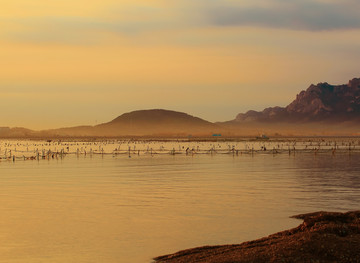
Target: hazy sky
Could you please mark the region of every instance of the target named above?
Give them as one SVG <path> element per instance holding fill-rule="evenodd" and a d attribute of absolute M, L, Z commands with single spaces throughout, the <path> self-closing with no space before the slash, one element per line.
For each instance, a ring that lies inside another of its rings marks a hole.
<path fill-rule="evenodd" d="M 332 84 L 342 84 L 354 77 L 360 77 L 360 1 L 355 0 L 142 0 L 0 0 L 0 109 L 2 113 L 0 126 L 23 126 L 34 129 L 52 128 L 85 124 L 90 125 L 110 121 L 122 113 L 139 109 L 163 108 L 181 111 L 212 121 L 223 121 L 235 118 L 236 114 L 251 109 L 259 110 L 269 106 L 284 106 L 291 102 L 299 92 L 311 84 L 326 81 Z"/>

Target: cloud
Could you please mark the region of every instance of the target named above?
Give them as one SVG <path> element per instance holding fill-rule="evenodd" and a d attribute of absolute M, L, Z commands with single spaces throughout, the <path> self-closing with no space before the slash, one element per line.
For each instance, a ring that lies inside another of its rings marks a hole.
<path fill-rule="evenodd" d="M 96 14 L 85 16 L 74 16 L 65 15 L 49 16 L 51 15 L 35 16 L 31 15 L 23 17 L 4 18 L 0 19 L 1 28 L 0 29 L 0 39 L 8 39 L 22 42 L 43 43 L 55 43 L 76 45 L 77 44 L 83 45 L 96 44 L 104 40 L 106 41 L 114 36 L 129 40 L 133 38 L 136 40 L 136 36 L 161 31 L 168 31 L 188 28 L 188 23 L 186 19 L 179 18 L 178 14 L 174 8 L 166 7 L 161 8 L 141 7 L 135 6 L 114 8 Z"/>
<path fill-rule="evenodd" d="M 20 42 L 68 44 L 73 45 L 90 45 L 116 40 L 141 43 L 178 41 L 182 42 L 191 41 L 196 38 L 199 43 L 204 41 L 191 35 L 194 30 L 208 32 L 208 28 L 216 28 L 221 31 L 225 27 L 231 28 L 236 27 L 252 27 L 312 31 L 355 29 L 360 29 L 360 17 L 357 12 L 360 8 L 360 2 L 356 0 L 247 0 L 240 1 L 232 0 L 175 0 L 148 2 L 136 1 L 132 3 L 122 4 L 110 0 L 99 7 L 85 14 L 79 13 L 63 13 L 59 11 L 54 15 L 47 13 L 36 15 L 30 12 L 21 17 L 9 17 L 0 19 L 1 26 L 0 31 L 0 38 Z M 206 41 L 214 38 L 203 36 Z M 231 37 L 236 38 L 238 33 Z"/>
<path fill-rule="evenodd" d="M 359 4 L 351 0 L 346 1 L 312 0 L 295 0 L 291 1 L 279 0 L 271 0 L 265 5 L 260 4 L 257 0 L 253 6 L 249 5 L 245 6 L 229 2 L 225 3 L 213 2 L 209 5 L 204 6 L 204 13 L 208 19 L 208 23 L 219 26 L 253 26 L 262 27 L 283 28 L 295 30 L 306 30 L 311 31 L 328 30 L 347 29 L 360 28 Z"/>

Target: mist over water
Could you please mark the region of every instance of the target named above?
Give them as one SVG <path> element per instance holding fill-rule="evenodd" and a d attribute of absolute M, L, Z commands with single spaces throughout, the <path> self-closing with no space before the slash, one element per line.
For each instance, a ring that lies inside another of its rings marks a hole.
<path fill-rule="evenodd" d="M 304 151 L 296 154 L 271 154 L 259 151 L 254 154 L 243 153 L 234 154 L 179 154 L 145 154 L 149 145 L 131 145 L 131 158 L 126 154 L 92 154 L 82 154 L 69 154 L 64 157 L 23 161 L 19 156 L 35 154 L 37 148 L 41 153 L 45 143 L 27 142 L 17 146 L 17 160 L 1 159 L 0 167 L 0 262 L 151 262 L 152 257 L 196 246 L 239 243 L 268 235 L 298 225 L 300 221 L 288 218 L 292 215 L 322 210 L 333 211 L 359 210 L 360 196 L 360 155 L 357 151 L 335 153 L 328 151 L 317 153 Z M 180 144 L 172 142 L 171 146 L 157 141 L 149 147 L 158 153 L 161 145 L 170 150 L 184 151 L 188 147 L 206 151 L 212 147 L 207 143 Z M 233 143 L 235 147 L 252 148 L 255 143 L 241 142 Z M 84 151 L 86 146 L 75 143 L 68 152 Z M 233 146 L 217 144 L 218 148 L 229 150 Z M 104 149 L 113 151 L 117 146 L 107 144 Z M 93 151 L 101 152 L 101 147 L 92 145 Z M 68 147 L 60 145 L 47 145 L 60 149 Z M 121 150 L 127 151 L 129 145 L 123 145 Z M 1 156 L 6 151 L 2 143 Z M 136 149 L 144 150 L 138 156 Z M 255 150 L 263 144 L 256 143 Z"/>

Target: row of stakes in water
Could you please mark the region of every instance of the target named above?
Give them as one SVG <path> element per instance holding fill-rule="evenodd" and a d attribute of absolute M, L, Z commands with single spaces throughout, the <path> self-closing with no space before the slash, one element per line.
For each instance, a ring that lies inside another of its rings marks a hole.
<path fill-rule="evenodd" d="M 4 157 L 0 157 L 0 159 L 11 160 L 14 162 L 18 159 L 21 160 L 32 160 L 49 159 L 47 160 L 53 159 L 64 158 L 65 154 L 66 154 L 63 149 L 59 152 L 53 152 L 50 150 L 46 151 L 46 150 L 39 151 L 35 151 L 35 155 L 27 156 L 23 155 L 21 156 L 17 156 L 10 150 L 5 149 Z"/>
<path fill-rule="evenodd" d="M 120 147 L 115 149 L 111 152 L 105 152 L 103 148 L 99 147 L 99 151 L 93 151 L 91 147 L 89 152 L 82 148 L 81 149 L 77 148 L 75 152 L 70 152 L 68 147 L 66 148 L 67 152 L 63 149 L 55 152 L 50 150 L 46 150 L 42 149 L 40 152 L 38 149 L 34 150 L 35 155 L 27 156 L 24 155 L 20 156 L 15 156 L 11 150 L 5 149 L 4 157 L 0 159 L 12 160 L 15 161 L 16 159 L 31 160 L 50 159 L 54 159 L 63 158 L 66 154 L 87 155 L 87 153 L 91 154 L 111 154 L 115 155 L 120 154 L 128 154 L 130 158 L 132 154 L 140 155 L 140 153 L 148 154 L 152 155 L 162 153 L 167 153 L 171 155 L 182 154 L 190 155 L 201 154 L 215 154 L 219 153 L 236 155 L 250 153 L 252 154 L 260 152 L 265 152 L 269 153 L 278 154 L 287 151 L 284 149 L 279 147 L 275 147 L 271 150 L 269 150 L 263 145 L 260 150 L 256 150 L 248 145 L 246 145 L 244 149 L 240 150 L 235 148 L 234 146 L 227 149 L 217 149 L 216 150 L 214 146 L 207 150 L 201 150 L 199 147 L 190 149 L 189 147 L 183 150 L 179 146 L 179 151 L 174 148 L 170 150 L 165 149 L 162 145 L 158 151 L 154 151 L 153 148 L 149 148 L 149 147 L 145 150 L 135 150 L 135 146 L 133 150 L 129 147 L 128 150 L 120 150 Z M 288 144 L 288 148 L 287 150 L 289 154 L 297 152 L 313 152 L 316 154 L 320 151 L 321 147 L 320 146 L 311 148 L 306 146 L 305 149 L 296 149 L 295 146 L 290 147 Z M 355 145 L 348 145 L 348 151 L 351 152 L 356 150 Z M 334 155 L 339 146 L 333 147 L 331 149 L 332 154 Z M 326 152 L 326 149 L 322 150 Z M 16 153 L 16 147 L 15 150 Z"/>

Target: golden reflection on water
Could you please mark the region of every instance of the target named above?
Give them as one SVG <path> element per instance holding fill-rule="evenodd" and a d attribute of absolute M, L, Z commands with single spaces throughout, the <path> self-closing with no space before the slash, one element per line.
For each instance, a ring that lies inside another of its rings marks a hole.
<path fill-rule="evenodd" d="M 357 175 L 360 169 L 358 153 L 352 156 L 310 155 L 260 155 L 253 156 L 248 155 L 238 156 L 223 155 L 209 156 L 132 156 L 103 156 L 83 157 L 69 156 L 64 159 L 15 162 L 4 161 L 0 163 L 0 262 L 150 262 L 152 257 L 195 246 L 236 243 L 261 237 L 296 225 L 300 222 L 287 217 L 295 214 L 320 210 L 343 210 L 358 209 L 360 180 Z"/>

